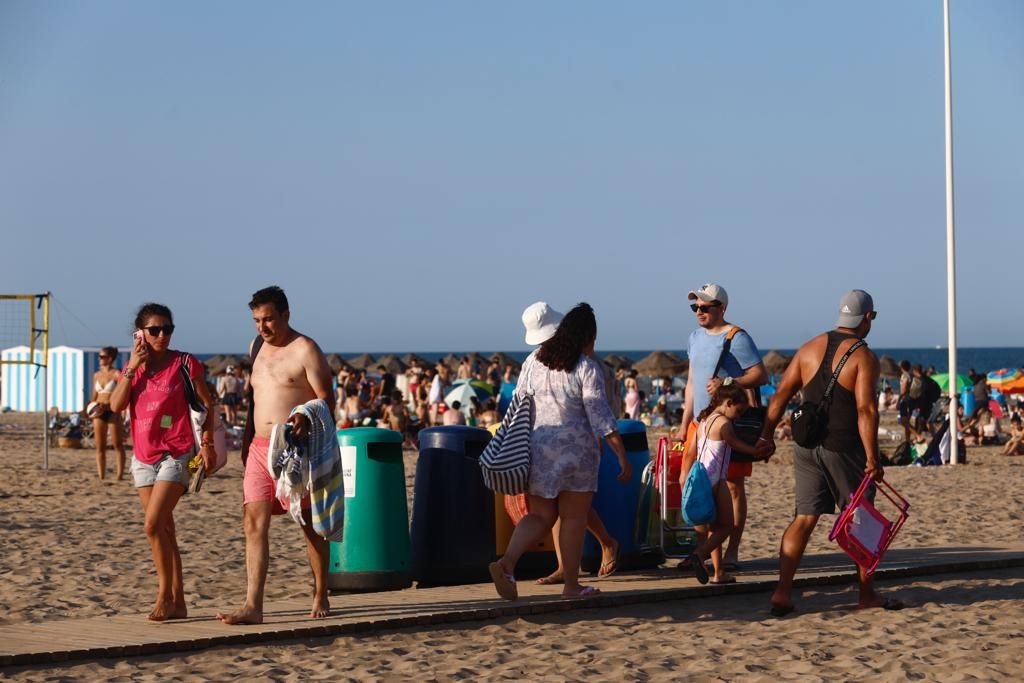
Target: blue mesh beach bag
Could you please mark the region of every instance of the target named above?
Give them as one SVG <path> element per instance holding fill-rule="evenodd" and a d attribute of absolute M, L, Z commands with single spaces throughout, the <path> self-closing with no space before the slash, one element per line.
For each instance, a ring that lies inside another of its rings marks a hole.
<path fill-rule="evenodd" d="M 708 524 L 716 518 L 716 508 L 711 483 L 706 468 L 698 459 L 691 468 L 684 485 L 681 505 L 683 518 L 686 524 L 693 526 Z"/>

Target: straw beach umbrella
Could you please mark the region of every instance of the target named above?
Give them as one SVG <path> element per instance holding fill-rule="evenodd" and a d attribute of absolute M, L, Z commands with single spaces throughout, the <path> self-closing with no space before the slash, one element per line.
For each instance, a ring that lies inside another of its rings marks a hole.
<path fill-rule="evenodd" d="M 763 357 L 763 363 L 767 371 L 773 375 L 780 375 L 784 373 L 792 359 L 775 350 L 771 350 Z"/>
<path fill-rule="evenodd" d="M 682 374 L 688 370 L 688 362 L 671 353 L 656 350 L 637 363 L 633 367 L 639 374 L 652 377 L 665 376 L 674 376 Z"/>
<path fill-rule="evenodd" d="M 407 367 L 399 358 L 392 354 L 387 354 L 378 358 L 373 368 L 383 364 L 389 373 L 396 374 L 404 373 Z"/>
<path fill-rule="evenodd" d="M 517 361 L 503 352 L 496 352 L 490 356 L 490 361 L 496 361 L 503 370 L 507 365 L 511 365 L 514 369 L 518 370 L 522 365 Z"/>
<path fill-rule="evenodd" d="M 401 357 L 401 361 L 407 366 L 411 366 L 415 363 L 418 363 L 421 368 L 431 367 L 434 363 L 414 353 L 408 353 Z"/>
<path fill-rule="evenodd" d="M 204 364 L 210 372 L 211 371 L 220 367 L 225 357 L 223 354 L 217 354 L 206 360 L 205 359 Z"/>
<path fill-rule="evenodd" d="M 360 355 L 348 360 L 349 365 L 356 370 L 369 370 L 375 361 L 374 357 L 368 353 L 364 353 Z"/>
<path fill-rule="evenodd" d="M 333 353 L 326 356 L 326 360 L 333 373 L 336 374 L 340 373 L 343 369 L 352 367 L 341 356 L 335 353 Z"/>
<path fill-rule="evenodd" d="M 439 361 L 439 363 L 443 364 L 451 370 L 457 370 L 460 360 L 460 358 L 453 353 L 448 353 L 444 358 Z"/>
<path fill-rule="evenodd" d="M 883 355 L 879 360 L 881 376 L 887 378 L 898 378 L 902 373 L 897 362 L 891 356 Z"/>
<path fill-rule="evenodd" d="M 633 366 L 633 362 L 625 356 L 616 354 L 609 354 L 603 358 L 605 363 L 614 369 L 625 368 L 629 368 Z"/>

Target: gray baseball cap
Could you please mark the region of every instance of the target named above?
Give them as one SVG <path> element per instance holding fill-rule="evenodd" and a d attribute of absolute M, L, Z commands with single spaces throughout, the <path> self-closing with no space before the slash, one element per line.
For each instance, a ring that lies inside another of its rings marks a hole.
<path fill-rule="evenodd" d="M 844 294 L 840 300 L 837 327 L 850 328 L 855 328 L 861 323 L 865 315 L 874 310 L 872 296 L 863 290 L 855 289 Z"/>

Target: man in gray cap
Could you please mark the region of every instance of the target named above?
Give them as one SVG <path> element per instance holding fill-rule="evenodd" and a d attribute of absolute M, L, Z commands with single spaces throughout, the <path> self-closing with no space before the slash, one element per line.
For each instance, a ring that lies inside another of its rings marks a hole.
<path fill-rule="evenodd" d="M 820 405 L 835 371 L 840 369 L 827 409 L 827 428 L 821 443 L 811 449 L 794 443 L 795 517 L 784 533 L 780 549 L 780 580 L 771 600 L 771 615 L 781 617 L 793 611 L 792 592 L 793 580 L 806 546 L 820 516 L 844 508 L 866 474 L 879 482 L 884 475 L 879 458 L 877 396 L 880 372 L 878 359 L 863 341 L 870 331 L 877 314 L 871 296 L 863 290 L 851 290 L 841 297 L 836 329 L 813 338 L 800 347 L 785 373 L 770 403 L 761 438 L 771 439 L 791 397 L 802 390 L 804 401 Z M 899 600 L 883 598 L 874 591 L 872 579 L 858 566 L 860 586 L 859 607 L 866 608 L 900 609 L 903 605 Z"/>

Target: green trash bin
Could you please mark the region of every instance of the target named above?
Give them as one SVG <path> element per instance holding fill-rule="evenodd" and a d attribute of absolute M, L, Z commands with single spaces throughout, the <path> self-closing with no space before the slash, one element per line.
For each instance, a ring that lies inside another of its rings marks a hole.
<path fill-rule="evenodd" d="M 328 579 L 328 587 L 333 591 L 378 591 L 403 589 L 411 586 L 411 555 L 405 475 L 402 453 L 403 435 L 396 431 L 374 428 L 354 428 L 336 431 L 343 462 L 345 490 L 345 509 L 344 534 L 341 542 L 331 543 Z"/>

